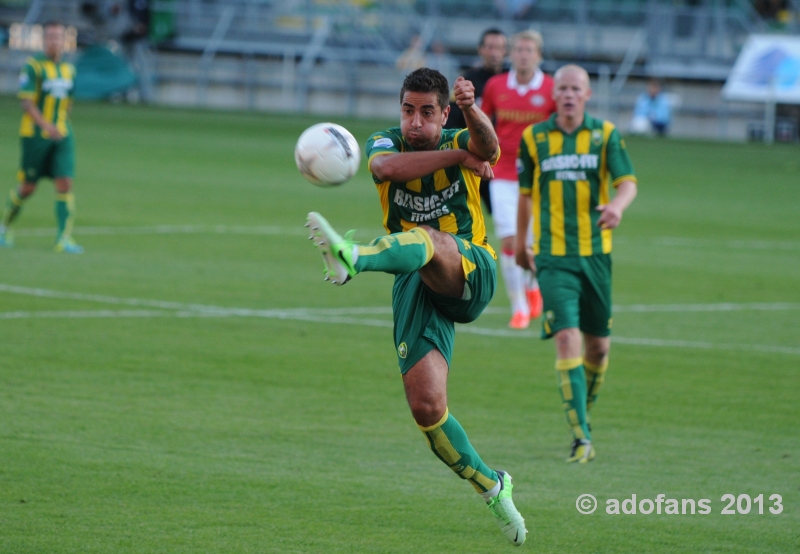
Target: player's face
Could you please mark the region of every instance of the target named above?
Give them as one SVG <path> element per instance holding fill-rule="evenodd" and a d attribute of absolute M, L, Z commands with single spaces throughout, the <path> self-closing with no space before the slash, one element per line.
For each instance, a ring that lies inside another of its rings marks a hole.
<path fill-rule="evenodd" d="M 541 56 L 537 45 L 534 41 L 525 39 L 519 39 L 511 50 L 510 57 L 513 68 L 519 73 L 526 73 L 537 70 L 541 62 Z"/>
<path fill-rule="evenodd" d="M 45 28 L 44 33 L 44 51 L 47 56 L 52 59 L 59 59 L 64 51 L 65 43 L 65 28 L 60 25 L 50 25 Z"/>
<path fill-rule="evenodd" d="M 436 92 L 425 93 L 408 91 L 404 95 L 401 105 L 401 131 L 407 142 L 416 150 L 434 150 L 440 141 L 442 128 L 449 113 L 449 105 L 443 109 L 439 106 Z"/>
<path fill-rule="evenodd" d="M 582 117 L 585 109 L 585 105 L 591 95 L 591 91 L 586 75 L 578 71 L 568 71 L 558 76 L 554 84 L 553 97 L 556 104 L 558 114 L 569 117 Z"/>
<path fill-rule="evenodd" d="M 484 66 L 498 70 L 502 67 L 507 51 L 507 40 L 505 36 L 500 34 L 490 34 L 485 36 L 482 45 L 479 47 L 478 52 L 484 62 Z"/>

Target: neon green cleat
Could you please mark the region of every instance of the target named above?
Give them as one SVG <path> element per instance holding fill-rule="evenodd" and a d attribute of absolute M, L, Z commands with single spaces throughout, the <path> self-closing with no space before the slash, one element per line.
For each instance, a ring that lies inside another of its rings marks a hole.
<path fill-rule="evenodd" d="M 595 458 L 595 451 L 590 441 L 583 439 L 575 439 L 572 444 L 572 450 L 570 456 L 565 460 L 569 463 L 577 462 L 583 464 L 587 463 Z"/>
<path fill-rule="evenodd" d="M 311 232 L 309 239 L 314 241 L 321 253 L 325 264 L 324 276 L 326 281 L 330 280 L 334 285 L 343 285 L 352 277 L 356 275 L 355 265 L 353 259 L 356 242 L 352 240 L 355 230 L 348 231 L 343 238 L 332 228 L 325 218 L 318 213 L 312 212 L 307 215 L 306 226 L 310 228 Z"/>
<path fill-rule="evenodd" d="M 67 237 L 62 239 L 57 242 L 54 248 L 55 252 L 60 252 L 74 254 L 80 254 L 84 252 L 84 248 L 78 245 L 71 237 Z"/>
<path fill-rule="evenodd" d="M 0 225 L 0 247 L 5 247 L 9 248 L 14 246 L 14 239 L 13 234 L 11 230 L 4 226 Z"/>
<path fill-rule="evenodd" d="M 495 517 L 497 523 L 505 537 L 515 546 L 520 546 L 525 542 L 527 531 L 523 517 L 518 511 L 515 506 L 512 499 L 512 490 L 513 488 L 511 476 L 507 473 L 502 471 L 498 471 L 501 487 L 500 492 L 488 503 L 487 507 Z"/>

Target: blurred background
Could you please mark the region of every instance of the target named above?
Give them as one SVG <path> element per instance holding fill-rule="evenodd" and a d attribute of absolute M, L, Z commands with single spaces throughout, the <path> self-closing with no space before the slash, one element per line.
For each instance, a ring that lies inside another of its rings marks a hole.
<path fill-rule="evenodd" d="M 797 142 L 800 123 L 800 0 L 140 0 L 0 0 L 0 93 L 15 93 L 18 73 L 28 54 L 41 48 L 41 23 L 55 19 L 69 25 L 69 55 L 79 68 L 78 98 L 173 105 L 371 117 L 396 114 L 397 94 L 405 72 L 396 65 L 403 52 L 415 54 L 423 64 L 441 69 L 450 79 L 480 62 L 475 49 L 483 30 L 495 26 L 508 34 L 534 28 L 544 36 L 544 71 L 551 73 L 566 62 L 579 63 L 591 72 L 594 95 L 589 108 L 594 115 L 611 119 L 625 131 L 636 131 L 632 116 L 636 101 L 656 79 L 672 113 L 670 135 L 740 141 Z"/>

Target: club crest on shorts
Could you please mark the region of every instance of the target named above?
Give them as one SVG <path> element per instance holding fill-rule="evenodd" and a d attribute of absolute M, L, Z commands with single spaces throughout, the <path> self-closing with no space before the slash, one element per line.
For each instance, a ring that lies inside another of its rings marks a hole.
<path fill-rule="evenodd" d="M 403 342 L 398 345 L 397 349 L 398 355 L 400 358 L 404 359 L 407 357 L 408 353 L 408 348 L 406 343 L 404 342 Z"/>

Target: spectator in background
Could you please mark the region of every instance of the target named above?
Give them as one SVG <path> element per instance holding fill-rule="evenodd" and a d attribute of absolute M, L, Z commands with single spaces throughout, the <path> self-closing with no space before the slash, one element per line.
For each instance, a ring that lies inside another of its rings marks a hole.
<path fill-rule="evenodd" d="M 661 85 L 659 81 L 654 79 L 650 81 L 647 91 L 643 93 L 637 98 L 630 130 L 632 133 L 643 134 L 651 131 L 661 136 L 666 135 L 671 118 L 671 112 L 669 102 L 665 93 L 661 89 Z"/>
<path fill-rule="evenodd" d="M 396 68 L 404 72 L 411 72 L 426 66 L 426 57 L 423 49 L 421 36 L 417 34 L 412 36 L 409 46 L 401 53 L 396 62 Z"/>
<path fill-rule="evenodd" d="M 445 76 L 450 84 L 454 83 L 459 74 L 459 69 L 458 62 L 455 57 L 449 54 L 443 42 L 436 40 L 431 45 L 430 52 L 426 57 L 426 67 L 437 70 Z"/>
<path fill-rule="evenodd" d="M 130 19 L 130 29 L 123 35 L 122 40 L 128 42 L 148 37 L 150 22 L 150 17 L 149 0 L 128 0 L 128 11 Z"/>
<path fill-rule="evenodd" d="M 495 4 L 499 12 L 504 18 L 523 19 L 529 14 L 536 0 L 496 0 Z"/>
<path fill-rule="evenodd" d="M 507 36 L 498 28 L 489 28 L 482 33 L 477 51 L 480 57 L 480 66 L 471 69 L 464 73 L 464 78 L 473 83 L 475 89 L 476 105 L 481 106 L 484 87 L 490 78 L 507 70 L 505 64 L 505 60 L 507 52 Z M 449 106 L 450 106 L 450 113 L 444 127 L 449 129 L 466 127 L 464 116 L 452 97 Z M 492 208 L 488 181 L 482 179 L 480 187 L 480 195 L 485 204 L 488 213 L 492 214 Z"/>
<path fill-rule="evenodd" d="M 487 81 L 492 77 L 507 70 L 505 60 L 507 53 L 507 38 L 504 32 L 496 28 L 490 28 L 483 32 L 477 49 L 480 60 L 480 65 L 471 69 L 464 73 L 464 78 L 472 82 L 475 88 L 476 104 L 480 107 L 482 100 L 483 90 Z M 444 128 L 465 128 L 465 122 L 462 112 L 451 97 L 450 113 Z"/>
<path fill-rule="evenodd" d="M 786 0 L 754 0 L 752 4 L 761 17 L 768 21 L 778 21 L 784 23 L 788 21 L 790 15 L 788 10 L 789 4 Z"/>

